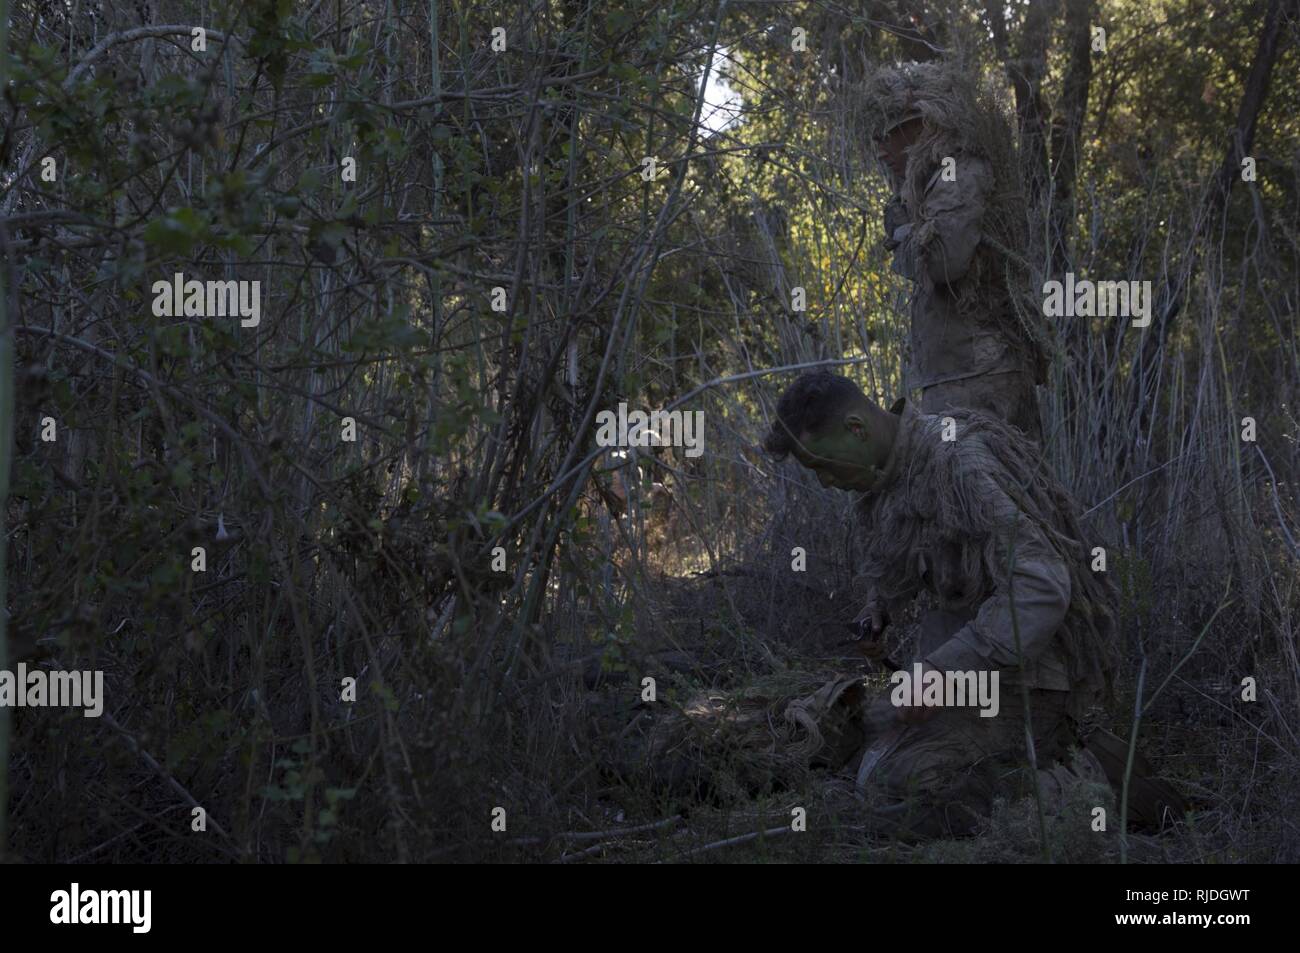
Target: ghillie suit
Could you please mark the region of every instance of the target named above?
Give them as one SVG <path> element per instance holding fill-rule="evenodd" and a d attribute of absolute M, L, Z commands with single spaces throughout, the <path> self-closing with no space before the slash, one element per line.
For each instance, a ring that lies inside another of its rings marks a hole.
<path fill-rule="evenodd" d="M 906 386 L 922 390 L 921 410 L 932 413 L 963 406 L 1000 416 L 1040 440 L 1040 427 L 1034 386 L 1044 381 L 1051 338 L 1043 322 L 1030 246 L 1030 229 L 1010 127 L 1003 118 L 1004 110 L 992 88 L 981 89 L 966 70 L 953 62 L 926 62 L 879 69 L 855 102 L 856 127 L 870 143 L 910 118 L 919 117 L 924 125 L 909 152 L 903 181 L 884 170 L 896 193 L 886 210 L 886 248 L 894 252 L 894 270 L 915 283 L 911 303 L 911 360 Z"/>
<path fill-rule="evenodd" d="M 1118 661 L 1114 608 L 1117 594 L 1105 575 L 1092 572 L 1073 500 L 1043 467 L 1041 455 L 1024 435 L 992 416 L 966 410 L 948 409 L 956 429 L 946 441 L 944 419 L 902 405 L 897 438 L 876 487 L 859 502 L 867 547 L 859 579 L 868 592 L 895 611 L 923 591 L 934 601 L 921 623 L 918 657 L 943 672 L 998 671 L 1002 706 L 996 717 L 982 718 L 974 708 L 944 708 L 922 723 L 880 730 L 859 769 L 859 786 L 884 798 L 871 815 L 885 832 L 919 838 L 972 832 L 988 814 L 995 796 L 1033 790 L 1024 743 L 1026 714 L 1033 725 L 1039 790 L 1062 794 L 1070 785 L 1069 753 L 1081 743 L 1079 725 L 1087 708 L 1107 692 Z M 1104 782 L 1103 767 L 1085 753 L 1073 775 Z"/>
<path fill-rule="evenodd" d="M 1118 594 L 1106 574 L 1092 571 L 1074 500 L 1047 470 L 1039 450 L 995 417 L 967 410 L 947 411 L 955 426 L 952 439 L 943 440 L 944 420 L 903 405 L 896 443 L 876 488 L 858 503 L 868 539 L 860 581 L 887 603 L 906 602 L 928 588 L 941 612 L 975 618 L 981 610 L 999 622 L 1009 621 L 1010 605 L 988 604 L 1011 576 L 1015 584 L 1041 573 L 1049 577 L 1018 601 L 1018 617 L 1041 608 L 1050 617 L 1049 588 L 1063 596 L 1059 622 L 1043 632 L 1022 631 L 1020 651 L 1015 653 L 1013 631 L 989 635 L 1009 652 L 994 653 L 994 661 L 1011 661 L 1009 653 L 1031 658 L 1003 676 L 1036 688 L 1070 692 L 1089 702 L 1107 692 L 1119 658 L 1114 611 Z M 978 661 L 968 652 L 961 661 Z"/>

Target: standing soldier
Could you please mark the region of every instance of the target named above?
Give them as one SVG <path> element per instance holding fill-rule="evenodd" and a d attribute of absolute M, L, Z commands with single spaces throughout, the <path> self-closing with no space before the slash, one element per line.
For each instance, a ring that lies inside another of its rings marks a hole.
<path fill-rule="evenodd" d="M 962 407 L 996 415 L 1042 443 L 1034 385 L 1042 382 L 1045 368 L 1039 330 L 1015 303 L 1031 291 L 1025 253 L 1027 228 L 1010 135 L 996 108 L 980 99 L 970 78 L 949 63 L 931 62 L 879 70 L 868 88 L 869 126 L 879 162 L 894 193 L 884 215 L 885 247 L 894 254 L 892 269 L 914 283 L 911 305 L 911 359 L 906 386 L 921 389 L 921 411 L 931 414 Z"/>

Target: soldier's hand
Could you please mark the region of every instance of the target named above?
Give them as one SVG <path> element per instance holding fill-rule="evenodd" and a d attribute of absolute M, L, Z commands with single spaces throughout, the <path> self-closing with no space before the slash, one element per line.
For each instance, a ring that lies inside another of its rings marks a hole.
<path fill-rule="evenodd" d="M 897 243 L 894 239 L 895 232 L 904 226 L 910 224 L 910 218 L 900 197 L 896 196 L 885 206 L 884 217 L 884 228 L 887 244 L 891 242 Z"/>
<path fill-rule="evenodd" d="M 868 596 L 862 608 L 853 621 L 859 638 L 866 639 L 872 641 L 878 641 L 889 621 L 889 617 L 883 601 L 873 587 L 868 593 Z"/>

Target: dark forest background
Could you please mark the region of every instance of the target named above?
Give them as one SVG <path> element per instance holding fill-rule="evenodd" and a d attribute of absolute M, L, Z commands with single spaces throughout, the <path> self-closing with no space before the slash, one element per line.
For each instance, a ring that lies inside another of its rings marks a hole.
<path fill-rule="evenodd" d="M 0 856 L 21 861 L 234 861 L 677 858 L 1300 861 L 1298 389 L 1300 385 L 1300 27 L 1295 0 L 871 0 L 836 2 L 649 0 L 117 2 L 10 0 L 1 123 L 0 223 L 4 292 L 0 360 L 7 594 L 0 663 L 105 671 L 106 711 L 0 710 Z M 906 290 L 879 244 L 885 189 L 858 123 L 860 83 L 879 63 L 952 56 L 1001 93 L 1016 137 L 1038 273 L 1152 281 L 1156 303 L 1149 328 L 1111 319 L 1057 321 L 1044 409 L 1050 465 L 1076 495 L 1123 591 L 1125 678 L 1107 721 L 1193 799 L 1193 814 L 1165 835 L 1041 833 L 1018 805 L 1005 805 L 985 838 L 913 848 L 871 846 L 823 778 L 687 803 L 611 770 L 642 717 L 641 678 L 657 677 L 661 709 L 684 713 L 698 690 L 777 700 L 843 666 L 855 547 L 848 498 L 757 449 L 788 368 L 829 361 L 886 403 L 897 397 L 906 336 Z M 595 444 L 594 415 L 618 405 L 705 411 L 705 454 L 668 449 L 616 457 Z M 180 270 L 187 278 L 260 280 L 262 321 L 153 316 L 151 284 Z M 788 824 L 793 804 L 809 809 L 807 833 L 724 841 Z M 794 546 L 808 551 L 808 572 L 790 572 Z M 194 806 L 207 810 L 208 831 L 191 831 Z M 1244 677 L 1258 680 L 1257 701 L 1241 701 Z M 356 702 L 340 700 L 345 677 L 357 679 Z"/>

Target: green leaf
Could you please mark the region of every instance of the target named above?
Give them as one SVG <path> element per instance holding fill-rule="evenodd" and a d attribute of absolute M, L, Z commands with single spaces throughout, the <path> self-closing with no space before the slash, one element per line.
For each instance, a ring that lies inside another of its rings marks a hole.
<path fill-rule="evenodd" d="M 200 214 L 190 207 L 178 207 L 170 209 L 162 216 L 151 220 L 145 228 L 143 234 L 146 243 L 169 255 L 188 256 L 194 247 L 206 236 L 207 226 Z"/>
<path fill-rule="evenodd" d="M 187 460 L 182 462 L 172 469 L 171 474 L 173 485 L 181 489 L 189 488 L 193 482 L 190 462 Z"/>

